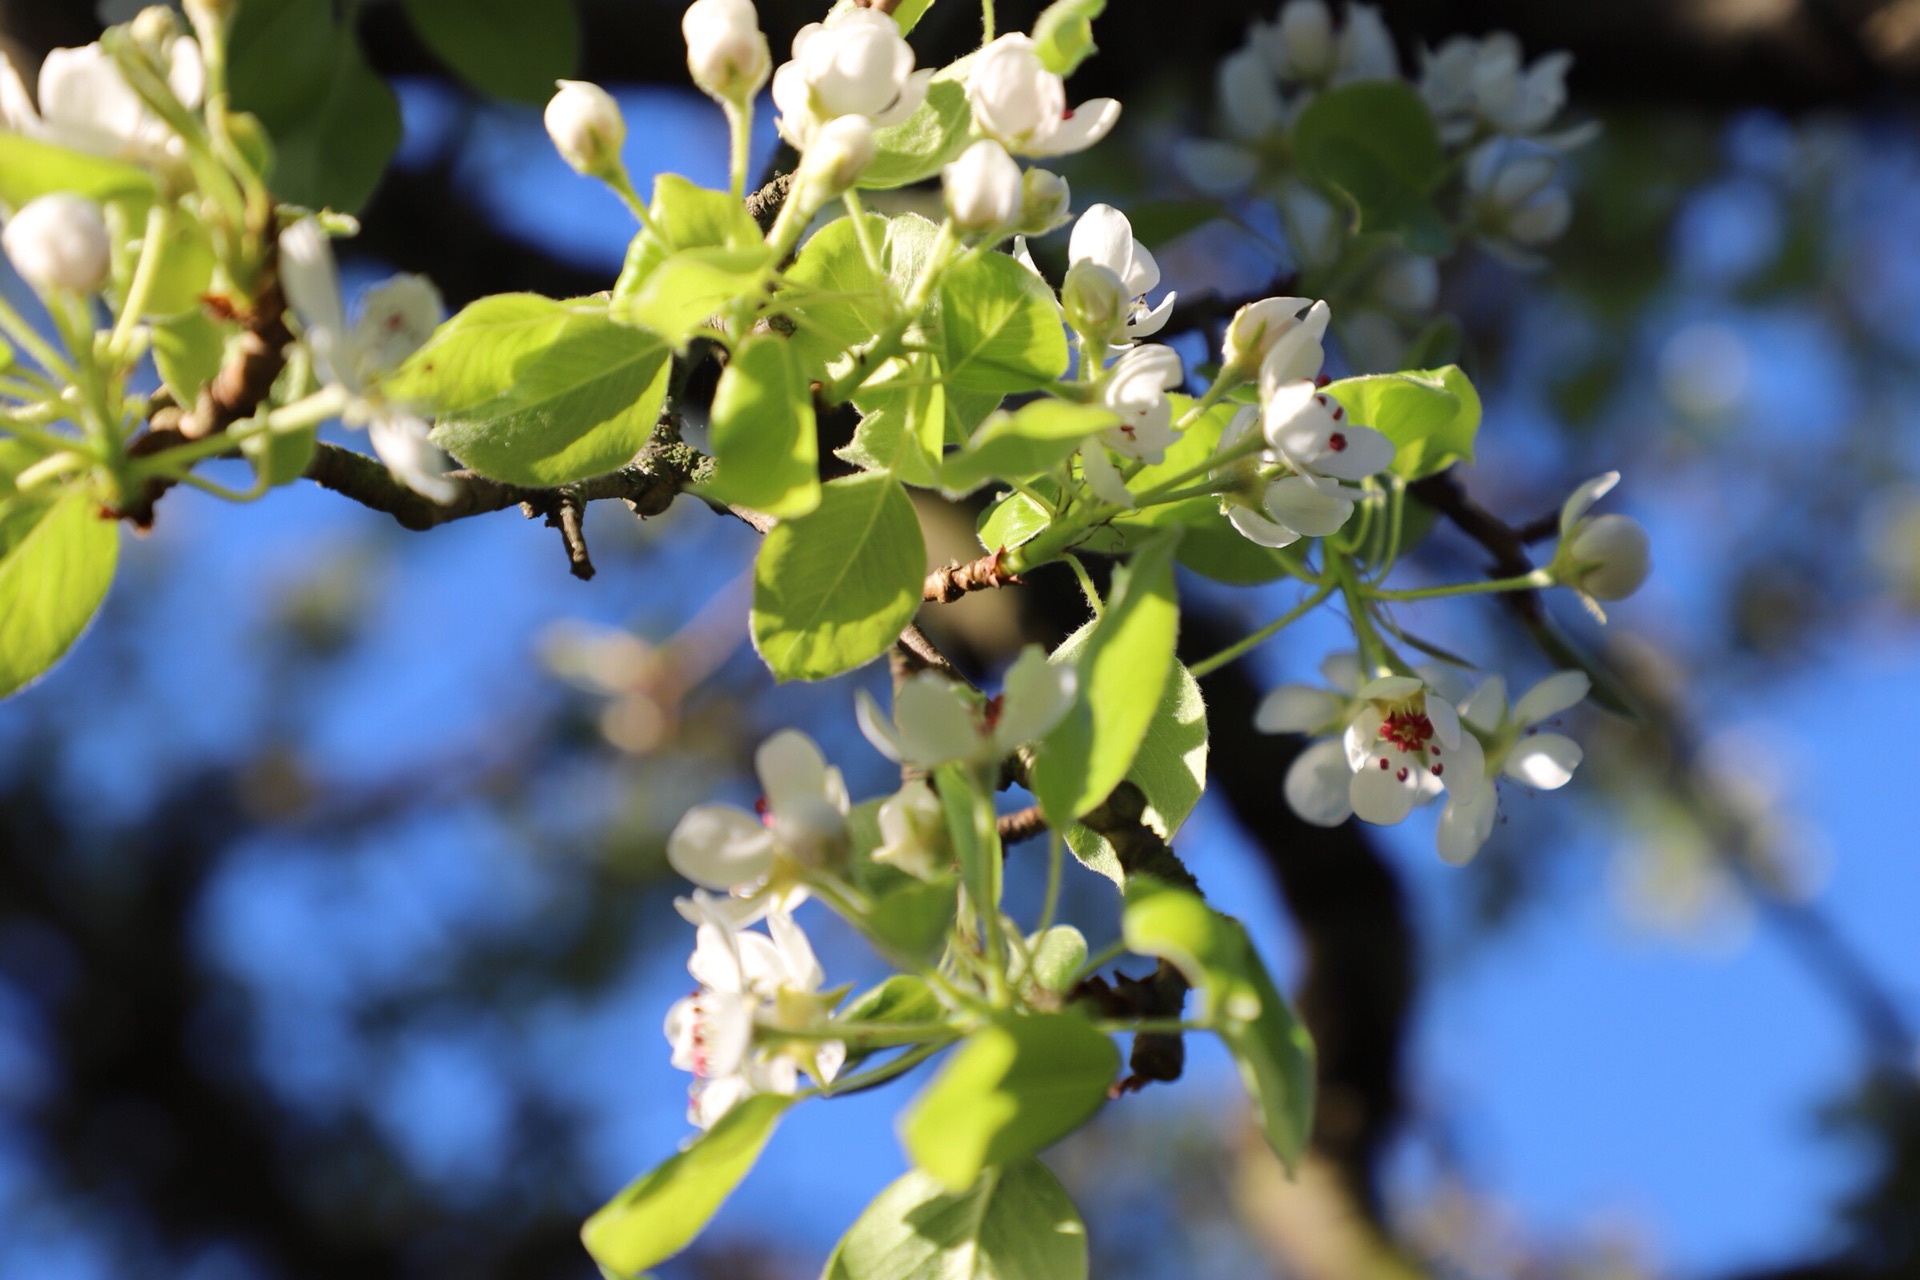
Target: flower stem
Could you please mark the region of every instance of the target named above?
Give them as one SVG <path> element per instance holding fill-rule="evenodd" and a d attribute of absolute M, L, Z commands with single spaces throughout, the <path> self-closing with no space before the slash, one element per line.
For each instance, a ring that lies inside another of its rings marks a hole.
<path fill-rule="evenodd" d="M 729 125 L 730 147 L 730 189 L 733 202 L 738 203 L 744 199 L 751 147 L 752 98 L 725 99 L 722 104 Z"/>
<path fill-rule="evenodd" d="M 1191 666 L 1188 672 L 1197 680 L 1232 662 L 1299 619 L 1329 596 L 1335 587 L 1328 582 L 1284 615 L 1237 642 Z"/>
<path fill-rule="evenodd" d="M 1103 615 L 1103 604 L 1094 583 L 1081 560 L 1069 551 L 1062 556 L 1074 572 L 1092 613 L 1096 621 Z"/>
<path fill-rule="evenodd" d="M 841 1096 L 877 1086 L 909 1071 L 950 1044 L 957 1035 L 950 1039 L 922 1045 L 869 1070 L 805 1091 L 802 1096 L 830 1097 Z"/>
<path fill-rule="evenodd" d="M 1064 839 L 1059 831 L 1050 828 L 1048 846 L 1048 873 L 1042 908 L 1036 934 L 1043 934 L 1052 927 L 1056 916 L 1060 893 L 1064 858 Z"/>
<path fill-rule="evenodd" d="M 166 201 L 157 201 L 148 212 L 141 252 L 109 341 L 109 348 L 117 360 L 126 361 L 134 329 L 137 325 L 162 264 L 166 237 L 170 227 L 172 208 Z"/>
<path fill-rule="evenodd" d="M 1483 593 L 1536 589 L 1552 585 L 1553 576 L 1547 569 L 1536 569 L 1526 574 L 1508 578 L 1447 584 L 1431 587 L 1395 590 L 1374 587 L 1369 584 L 1361 586 L 1363 594 L 1373 599 L 1399 601 L 1411 601 Z"/>

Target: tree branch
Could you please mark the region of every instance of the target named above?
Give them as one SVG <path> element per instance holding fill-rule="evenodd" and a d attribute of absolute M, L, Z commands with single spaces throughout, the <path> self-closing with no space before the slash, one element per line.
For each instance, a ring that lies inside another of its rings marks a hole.
<path fill-rule="evenodd" d="M 933 571 L 926 576 L 923 588 L 923 601 L 935 603 L 952 603 L 968 593 L 1021 583 L 1022 579 L 1004 568 L 1006 549 L 1002 548 L 963 564 L 955 563 Z"/>

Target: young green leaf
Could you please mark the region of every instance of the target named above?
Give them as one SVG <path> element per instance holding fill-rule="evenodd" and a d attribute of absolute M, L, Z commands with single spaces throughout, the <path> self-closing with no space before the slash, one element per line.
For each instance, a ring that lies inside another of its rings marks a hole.
<path fill-rule="evenodd" d="M 1446 161 L 1434 120 L 1416 89 L 1401 81 L 1364 81 L 1329 89 L 1315 97 L 1301 113 L 1294 132 L 1295 153 L 1308 174 L 1348 198 L 1359 216 L 1359 230 L 1396 232 L 1413 251 L 1435 255 L 1447 252 L 1452 239 L 1430 195 L 1446 174 Z"/>
<path fill-rule="evenodd" d="M 409 20 L 428 47 L 473 87 L 495 96 L 541 105 L 553 95 L 555 80 L 572 75 L 578 54 L 579 23 L 570 1 L 531 3 L 526 0 L 403 0 Z"/>
<path fill-rule="evenodd" d="M 760 294 L 772 261 L 772 250 L 762 244 L 743 249 L 701 248 L 678 250 L 655 265 L 629 295 L 615 298 L 609 305 L 609 316 L 617 322 L 651 330 L 683 353 L 690 337 L 711 317 L 739 297 Z"/>
<path fill-rule="evenodd" d="M 1176 529 L 1160 533 L 1142 546 L 1130 563 L 1116 571 L 1109 601 L 1075 661 L 1080 673 L 1081 698 L 1074 711 L 1035 748 L 1030 774 L 1031 787 L 1053 827 L 1064 831 L 1076 817 L 1098 804 L 1127 775 L 1158 708 L 1175 663 L 1178 618 L 1173 565 L 1180 532 Z"/>
<path fill-rule="evenodd" d="M 1373 427 L 1386 435 L 1397 446 L 1393 472 L 1410 481 L 1434 474 L 1459 461 L 1472 462 L 1482 402 L 1468 377 L 1455 365 L 1436 369 L 1351 377 L 1329 385 L 1325 390 L 1345 407 L 1352 422 Z"/>
<path fill-rule="evenodd" d="M 863 415 L 850 442 L 835 452 L 838 457 L 862 469 L 889 472 L 905 484 L 933 488 L 939 483 L 938 471 L 947 420 L 947 398 L 936 356 L 917 355 L 910 358 L 890 360 L 853 400 Z"/>
<path fill-rule="evenodd" d="M 1070 75 L 1083 61 L 1097 50 L 1092 38 L 1091 21 L 1105 9 L 1107 0 L 1055 0 L 1038 17 L 1032 30 L 1037 54 L 1048 70 L 1063 77 Z"/>
<path fill-rule="evenodd" d="M 97 500 L 84 491 L 74 490 L 47 498 L 23 494 L 0 498 L 0 698 L 11 694 L 44 673 L 70 648 L 96 612 L 113 578 L 119 540 L 116 522 L 100 518 Z"/>
<path fill-rule="evenodd" d="M 934 76 L 921 106 L 902 123 L 874 131 L 875 152 L 873 160 L 862 170 L 857 185 L 870 189 L 896 188 L 934 176 L 965 149 L 969 141 L 972 113 L 965 94 L 964 69 L 957 63 Z"/>
<path fill-rule="evenodd" d="M 1195 894 L 1140 876 L 1127 884 L 1122 936 L 1132 952 L 1170 960 L 1193 985 L 1202 1003 L 1194 1017 L 1212 1024 L 1233 1055 L 1269 1143 L 1291 1169 L 1296 1163 L 1310 1133 L 1315 1091 L 1314 1049 L 1310 1035 L 1292 1012 L 1262 964 L 1242 924 L 1209 908 Z"/>
<path fill-rule="evenodd" d="M 989 393 L 996 402 L 1009 392 L 1039 388 L 1058 379 L 1067 368 L 1068 350 L 1057 301 L 1046 282 L 1008 255 L 978 252 L 957 260 L 941 279 L 938 342 L 949 390 Z"/>
<path fill-rule="evenodd" d="M 226 336 L 236 327 L 215 321 L 202 310 L 196 309 L 152 324 L 150 328 L 153 356 L 157 371 L 178 404 L 191 405 L 197 401 L 201 388 L 216 375 L 223 362 Z"/>
<path fill-rule="evenodd" d="M 917 1169 L 896 1180 L 872 1202 L 837 1245 L 821 1280 L 1087 1280 L 1088 1250 L 1084 1225 L 1059 1181 L 1040 1162 L 1028 1160 L 986 1171 L 972 1187 L 956 1195 Z"/>
<path fill-rule="evenodd" d="M 619 304 L 633 297 L 661 263 L 677 252 L 696 249 L 750 250 L 764 245 L 758 227 L 741 202 L 733 199 L 729 192 L 705 189 L 674 173 L 658 175 L 649 209 L 651 226 L 634 235 L 613 291 L 614 313 L 619 313 Z"/>
<path fill-rule="evenodd" d="M 799 517 L 815 509 L 820 503 L 815 417 L 811 397 L 786 340 L 772 333 L 751 337 L 736 351 L 720 377 L 711 407 L 711 440 L 716 468 L 704 492 L 717 501 L 737 504 L 783 518 Z"/>
<path fill-rule="evenodd" d="M 756 562 L 751 628 L 755 647 L 777 679 L 823 679 L 861 665 L 884 652 L 918 609 L 927 565 L 923 537 L 910 500 L 898 482 L 881 473 L 866 473 L 833 481 L 822 487 L 820 505 L 807 515 L 777 524 L 765 539 Z"/>
<path fill-rule="evenodd" d="M 797 1100 L 780 1094 L 757 1094 L 737 1104 L 688 1147 L 634 1182 L 587 1220 L 582 1230 L 583 1243 L 598 1264 L 619 1276 L 631 1276 L 678 1253 L 690 1243 L 754 1165 L 785 1111 Z"/>
<path fill-rule="evenodd" d="M 951 931 L 957 909 L 958 879 L 949 876 L 933 881 L 922 881 L 909 877 L 875 899 L 872 913 L 865 922 L 865 929 L 887 958 L 902 965 L 925 966 L 936 963 Z"/>
<path fill-rule="evenodd" d="M 613 323 L 599 304 L 578 301 L 564 302 L 524 293 L 484 297 L 455 316 L 385 384 L 388 393 L 437 414 L 434 441 L 480 473 L 506 482 L 536 486 L 559 485 L 617 469 L 628 462 L 650 438 L 664 392 L 668 366 L 668 348 L 656 335 Z"/>
<path fill-rule="evenodd" d="M 1050 398 L 1033 401 L 1012 413 L 991 414 L 960 452 L 946 457 L 941 470 L 941 486 L 953 497 L 963 496 L 992 479 L 1027 479 L 1049 471 L 1072 454 L 1086 438 L 1118 421 L 1116 414 L 1103 406 L 1079 404 Z"/>
<path fill-rule="evenodd" d="M 128 199 L 144 207 L 157 194 L 153 177 L 138 166 L 71 150 L 0 128 L 0 202 L 15 210 L 41 195 L 59 192 L 78 194 L 102 203 Z"/>
<path fill-rule="evenodd" d="M 938 233 L 937 225 L 914 213 L 888 218 L 868 215 L 866 224 L 881 261 L 884 277 L 877 277 L 865 261 L 851 218 L 834 219 L 806 242 L 784 277 L 787 288 L 778 297 L 797 325 L 792 339 L 808 376 L 820 379 L 846 350 L 871 341 L 890 321 L 889 293 L 904 297 L 923 268 Z"/>
<path fill-rule="evenodd" d="M 1113 1042 L 1078 1012 L 1002 1017 L 970 1034 L 900 1119 L 901 1140 L 912 1161 L 952 1193 L 972 1186 L 988 1167 L 1025 1159 L 1085 1124 L 1104 1102 L 1121 1059 Z"/>

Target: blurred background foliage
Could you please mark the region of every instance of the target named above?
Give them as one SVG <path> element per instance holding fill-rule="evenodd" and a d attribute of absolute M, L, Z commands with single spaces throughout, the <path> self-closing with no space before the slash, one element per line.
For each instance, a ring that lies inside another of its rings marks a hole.
<path fill-rule="evenodd" d="M 1339 630 L 1310 627 L 1209 678 L 1214 777 L 1181 847 L 1213 898 L 1242 915 L 1296 992 L 1321 1044 L 1324 1100 L 1310 1165 L 1290 1184 L 1247 1125 L 1224 1058 L 1197 1050 L 1186 1082 L 1123 1101 L 1049 1158 L 1086 1210 L 1099 1277 L 1900 1277 L 1920 1275 L 1919 846 L 1910 809 L 1920 705 L 1920 443 L 1912 410 L 1920 345 L 1920 5 L 1910 0 L 1619 0 L 1606 6 L 1410 0 L 1382 5 L 1406 58 L 1450 34 L 1513 29 L 1531 54 L 1571 49 L 1573 108 L 1606 128 L 1571 164 L 1578 213 L 1545 272 L 1527 274 L 1469 250 L 1446 264 L 1441 291 L 1489 410 L 1470 494 L 1517 525 L 1550 512 L 1577 480 L 1618 466 L 1623 504 L 1655 531 L 1657 575 L 1605 632 L 1555 600 L 1562 622 L 1615 668 L 1646 710 L 1641 722 L 1586 716 L 1587 765 L 1563 802 L 1520 804 L 1470 869 L 1440 867 L 1421 820 L 1388 832 L 1302 828 L 1278 795 L 1291 746 L 1254 735 L 1247 718 L 1263 687 L 1308 673 Z M 52 678 L 0 709 L 0 1278 L 587 1277 L 580 1218 L 683 1136 L 684 1079 L 669 1068 L 658 1022 L 689 982 L 662 841 L 684 807 L 717 794 L 750 801 L 750 750 L 772 728 L 802 725 L 873 795 L 889 772 L 853 731 L 850 685 L 775 688 L 743 641 L 751 531 L 687 502 L 644 524 L 600 503 L 588 523 L 600 576 L 582 587 L 550 532 L 505 514 L 419 535 L 305 486 L 244 509 L 172 494 L 91 633 Z M 724 124 L 686 85 L 674 3 L 581 0 L 575 38 L 454 73 L 441 4 L 348 4 L 323 52 L 362 95 L 361 161 L 400 139 L 346 262 L 350 288 L 398 268 L 430 273 L 455 307 L 486 291 L 589 292 L 608 286 L 629 232 L 617 203 L 552 157 L 534 107 L 478 91 L 541 98 L 543 58 L 617 90 L 629 115 L 631 169 L 724 180 Z M 1198 324 L 1283 285 L 1289 268 L 1219 223 L 1185 235 L 1175 144 L 1210 127 L 1213 65 L 1264 9 L 1113 0 L 1074 95 L 1123 98 L 1122 134 L 1068 168 L 1077 199 L 1129 206 Z M 899 1089 L 803 1110 L 706 1239 L 662 1277 L 804 1277 L 901 1162 L 888 1125 Z M 926 624 L 976 672 L 1082 621 L 1070 579 L 1042 572 L 1030 586 L 929 609 Z M 1421 633 L 1526 680 L 1548 666 L 1492 603 L 1421 605 Z M 1283 588 L 1233 591 L 1187 580 L 1187 656 L 1216 651 L 1288 604 Z M 92 4 L 7 0 L 0 29 L 22 63 L 98 33 Z M 943 0 L 915 36 L 923 64 L 965 49 L 977 11 Z M 1416 573 L 1475 575 L 1485 553 L 1444 527 L 1422 549 Z M 970 557 L 971 513 L 922 504 L 934 560 Z M 1098 948 L 1114 931 L 1106 883 L 1077 876 L 1067 906 Z M 855 941 L 818 941 L 835 982 L 875 971 Z M 777 54 L 817 6 L 770 2 L 762 15 Z M 1025 29 L 1038 5 L 1007 3 L 1001 29 Z M 1034 867 L 1015 856 L 1016 893 L 1038 894 Z"/>

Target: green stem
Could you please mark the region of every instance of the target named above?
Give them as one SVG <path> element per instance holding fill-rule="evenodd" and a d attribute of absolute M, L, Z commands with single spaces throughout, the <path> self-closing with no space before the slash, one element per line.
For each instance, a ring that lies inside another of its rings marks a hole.
<path fill-rule="evenodd" d="M 44 429 L 39 425 L 8 416 L 0 419 L 0 434 L 10 435 L 26 442 L 48 454 L 86 449 L 85 442 Z"/>
<path fill-rule="evenodd" d="M 862 202 L 853 188 L 849 188 L 841 198 L 852 226 L 854 235 L 868 269 L 876 281 L 886 279 L 886 273 L 877 248 L 873 242 Z"/>
<path fill-rule="evenodd" d="M 1349 556 L 1328 546 L 1325 550 L 1326 569 L 1345 599 L 1350 620 L 1354 628 L 1364 674 L 1368 680 L 1406 668 L 1405 662 L 1396 662 L 1389 648 L 1378 634 L 1368 610 L 1368 597 L 1358 579 Z"/>
<path fill-rule="evenodd" d="M 1060 895 L 1064 857 L 1064 840 L 1060 832 L 1049 829 L 1048 868 L 1047 879 L 1040 919 L 1036 934 L 1043 934 L 1052 927 L 1055 919 Z"/>
<path fill-rule="evenodd" d="M 1081 560 L 1070 552 L 1061 556 L 1070 566 L 1076 577 L 1095 619 L 1099 619 L 1103 613 L 1103 604 L 1094 583 Z"/>
<path fill-rule="evenodd" d="M 989 44 L 995 39 L 996 29 L 994 0 L 982 0 L 982 46 Z"/>
<path fill-rule="evenodd" d="M 44 340 L 40 334 L 0 295 L 0 325 L 17 344 L 26 350 L 47 374 L 69 383 L 74 381 L 73 370 L 70 364 L 59 356 L 55 348 Z"/>
<path fill-rule="evenodd" d="M 820 394 L 825 404 L 838 404 L 849 400 L 867 380 L 888 360 L 900 352 L 904 335 L 925 308 L 949 263 L 958 242 L 951 219 L 942 222 L 938 237 L 929 252 L 926 263 L 903 305 L 899 316 L 863 351 L 857 354 L 851 369 Z"/>
<path fill-rule="evenodd" d="M 1547 569 L 1536 569 L 1526 574 L 1508 578 L 1448 584 L 1431 587 L 1395 590 L 1378 588 L 1366 583 L 1360 588 L 1363 594 L 1372 599 L 1396 601 L 1412 601 L 1484 593 L 1536 589 L 1553 585 L 1553 576 Z"/>
<path fill-rule="evenodd" d="M 729 125 L 730 149 L 730 190 L 733 201 L 737 204 L 743 201 L 750 161 L 752 108 L 751 97 L 738 100 L 728 99 L 721 103 Z"/>
<path fill-rule="evenodd" d="M 844 1095 L 877 1086 L 909 1071 L 950 1044 L 952 1039 L 920 1046 L 867 1071 L 804 1091 L 801 1096 L 831 1097 Z"/>
<path fill-rule="evenodd" d="M 1179 1034 L 1212 1032 L 1215 1028 L 1210 1022 L 1192 1021 L 1174 1018 L 1123 1020 L 1096 1020 L 1095 1027 L 1105 1034 Z"/>
<path fill-rule="evenodd" d="M 823 1042 L 837 1041 L 875 1048 L 886 1048 L 949 1041 L 956 1033 L 956 1028 L 949 1022 L 893 1023 L 840 1023 L 826 1022 L 795 1029 L 766 1025 L 760 1028 L 768 1038 Z"/>
<path fill-rule="evenodd" d="M 109 340 L 109 348 L 118 360 L 125 362 L 132 336 L 161 268 L 165 240 L 170 227 L 172 208 L 166 201 L 157 201 L 148 212 L 140 256 Z"/>
<path fill-rule="evenodd" d="M 1191 666 L 1188 672 L 1197 680 L 1232 662 L 1289 626 L 1327 598 L 1334 589 L 1333 583 L 1323 585 L 1306 599 L 1282 616 L 1239 641 Z"/>
<path fill-rule="evenodd" d="M 1103 967 L 1129 952 L 1124 940 L 1116 940 L 1087 959 L 1080 968 L 1074 979 L 1075 984 L 1098 972 Z"/>
<path fill-rule="evenodd" d="M 647 205 L 635 189 L 623 164 L 616 162 L 609 172 L 600 175 L 622 200 L 643 230 L 656 234 Z"/>

